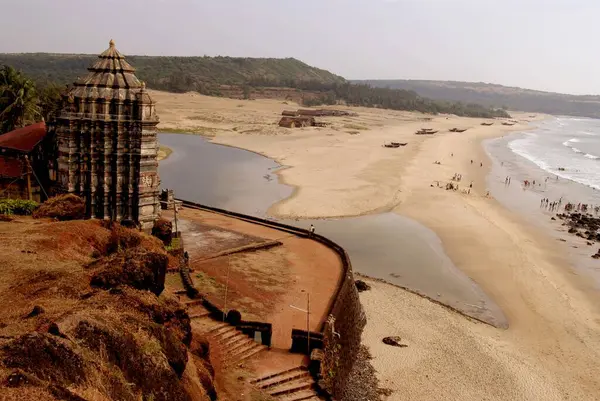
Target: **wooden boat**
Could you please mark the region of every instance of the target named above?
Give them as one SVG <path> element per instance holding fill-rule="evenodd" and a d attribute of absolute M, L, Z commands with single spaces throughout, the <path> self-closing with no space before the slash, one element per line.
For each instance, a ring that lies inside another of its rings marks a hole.
<path fill-rule="evenodd" d="M 427 130 L 421 130 L 414 133 L 417 135 L 432 135 L 438 132 L 439 131 Z"/>
<path fill-rule="evenodd" d="M 384 144 L 383 146 L 387 148 L 397 148 L 401 145 L 397 143 L 391 143 L 389 144 Z"/>
<path fill-rule="evenodd" d="M 481 122 L 481 125 L 486 126 L 490 126 L 494 124 L 493 122 L 487 123 L 483 122 L 482 124 Z"/>
<path fill-rule="evenodd" d="M 407 143 L 391 142 L 390 144 L 394 146 L 405 146 L 409 143 Z"/>
<path fill-rule="evenodd" d="M 513 123 L 503 122 L 500 124 L 507 126 L 512 126 L 515 124 Z"/>
<path fill-rule="evenodd" d="M 456 132 L 458 133 L 463 132 L 464 132 L 468 129 L 463 129 L 453 128 L 448 131 L 450 132 Z"/>

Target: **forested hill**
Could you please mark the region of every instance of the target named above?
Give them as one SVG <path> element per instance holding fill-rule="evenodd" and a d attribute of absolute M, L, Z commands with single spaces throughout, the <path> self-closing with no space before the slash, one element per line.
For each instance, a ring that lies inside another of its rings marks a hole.
<path fill-rule="evenodd" d="M 324 70 L 313 67 L 293 58 L 278 59 L 268 58 L 199 57 L 176 57 L 126 56 L 127 61 L 135 67 L 139 78 L 155 89 L 179 92 L 190 91 L 197 91 L 210 94 L 210 86 L 229 85 L 278 86 L 297 87 L 302 84 L 311 83 L 325 85 L 331 85 L 346 82 L 343 78 Z M 21 71 L 38 82 L 52 82 L 62 84 L 69 84 L 74 82 L 78 76 L 86 75 L 86 69 L 97 59 L 96 55 L 57 54 L 39 53 L 28 53 L 26 54 L 0 54 L 0 65 L 9 65 Z"/>
<path fill-rule="evenodd" d="M 469 103 L 475 103 L 489 107 L 498 107 L 529 112 L 535 112 L 559 115 L 565 115 L 600 118 L 600 96 L 580 96 L 532 90 L 485 83 L 476 83 L 449 81 L 401 80 L 362 80 L 351 82 L 367 84 L 375 87 L 408 90 L 414 91 L 421 96 L 439 100 Z"/>
<path fill-rule="evenodd" d="M 351 84 L 343 78 L 327 71 L 310 66 L 293 58 L 282 59 L 215 57 L 172 57 L 128 56 L 127 60 L 137 69 L 137 76 L 153 89 L 174 92 L 184 92 L 195 91 L 205 95 L 250 99 L 263 97 L 288 99 L 309 106 L 343 103 L 352 106 L 376 107 L 398 110 L 418 111 L 426 113 L 448 113 L 464 116 L 488 118 L 509 116 L 503 109 L 486 107 L 470 102 L 464 103 L 436 101 L 418 95 L 414 91 L 372 87 L 364 84 Z M 56 86 L 70 84 L 87 73 L 86 69 L 95 61 L 97 56 L 88 55 L 34 53 L 36 54 L 0 54 L 0 66 L 5 65 L 15 68 L 34 81 L 40 88 L 49 87 L 58 90 Z"/>

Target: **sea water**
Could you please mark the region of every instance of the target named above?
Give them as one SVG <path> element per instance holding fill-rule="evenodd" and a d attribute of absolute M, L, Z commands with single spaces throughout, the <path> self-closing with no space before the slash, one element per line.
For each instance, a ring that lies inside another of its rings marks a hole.
<path fill-rule="evenodd" d="M 535 124 L 535 129 L 526 133 L 520 138 L 512 140 L 508 145 L 513 152 L 529 160 L 548 173 L 564 178 L 595 189 L 600 190 L 600 120 L 596 119 L 561 117 L 553 117 Z"/>

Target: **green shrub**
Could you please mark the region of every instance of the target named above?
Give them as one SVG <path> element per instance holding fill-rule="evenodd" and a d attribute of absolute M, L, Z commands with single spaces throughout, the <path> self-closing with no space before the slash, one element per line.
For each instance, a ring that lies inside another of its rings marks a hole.
<path fill-rule="evenodd" d="M 34 201 L 17 199 L 2 199 L 0 202 L 0 214 L 11 215 L 31 215 L 36 208 L 38 207 L 38 203 Z"/>

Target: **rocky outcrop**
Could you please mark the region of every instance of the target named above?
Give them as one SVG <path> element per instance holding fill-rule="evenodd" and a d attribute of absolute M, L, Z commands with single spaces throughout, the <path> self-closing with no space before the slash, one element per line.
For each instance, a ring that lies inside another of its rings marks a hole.
<path fill-rule="evenodd" d="M 92 277 L 90 283 L 92 286 L 107 289 L 114 288 L 123 285 L 127 285 L 140 290 L 149 290 L 158 296 L 163 291 L 168 263 L 168 257 L 164 254 L 147 251 L 141 248 L 134 248 L 136 249 L 122 251 L 92 263 L 90 267 L 96 271 Z"/>
<path fill-rule="evenodd" d="M 164 245 L 166 246 L 170 244 L 172 239 L 172 223 L 168 220 L 161 218 L 156 221 L 152 229 L 152 235 L 156 237 L 163 242 Z"/>
<path fill-rule="evenodd" d="M 137 401 L 141 399 L 188 401 L 193 399 L 208 401 L 214 392 L 211 375 L 204 375 L 201 382 L 195 365 L 203 367 L 209 362 L 196 354 L 197 363 L 190 363 L 192 333 L 189 315 L 176 300 L 163 293 L 166 265 L 166 254 L 160 241 L 142 233 L 115 225 L 111 227 L 88 221 L 49 222 L 40 221 L 36 224 L 2 223 L 10 226 L 0 226 L 0 237 L 10 232 L 18 242 L 0 249 L 0 264 L 7 268 L 2 279 L 8 284 L 0 288 L 0 303 L 12 305 L 0 312 L 0 381 L 5 384 L 1 391 L 3 399 L 73 400 L 110 400 Z M 36 253 L 22 255 L 20 245 L 27 234 L 36 239 L 28 244 Z M 117 246 L 114 252 L 108 252 L 111 236 Z M 128 243 L 140 244 L 132 249 L 120 247 Z M 94 261 L 90 256 L 90 249 L 95 249 Z"/>

